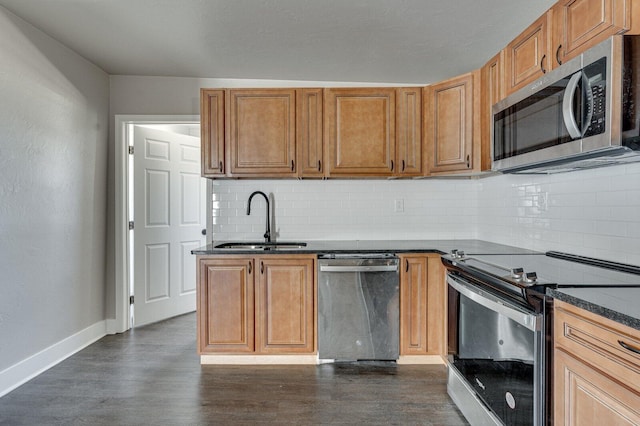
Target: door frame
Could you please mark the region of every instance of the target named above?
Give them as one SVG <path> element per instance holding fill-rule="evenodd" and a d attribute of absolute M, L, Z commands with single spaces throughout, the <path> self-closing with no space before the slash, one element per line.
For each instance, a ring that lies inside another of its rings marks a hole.
<path fill-rule="evenodd" d="M 133 144 L 133 129 L 134 125 L 157 124 L 200 124 L 200 115 L 115 115 L 115 221 L 114 260 L 115 274 L 114 278 L 115 292 L 115 320 L 107 319 L 107 334 L 121 333 L 132 328 L 129 312 L 130 267 L 129 263 L 130 255 L 130 244 L 128 224 L 129 198 L 129 181 L 134 178 L 129 173 L 129 163 L 128 146 Z M 207 242 L 211 241 L 212 223 L 211 215 L 206 215 Z M 212 189 L 210 179 L 207 183 L 206 208 L 210 210 Z"/>

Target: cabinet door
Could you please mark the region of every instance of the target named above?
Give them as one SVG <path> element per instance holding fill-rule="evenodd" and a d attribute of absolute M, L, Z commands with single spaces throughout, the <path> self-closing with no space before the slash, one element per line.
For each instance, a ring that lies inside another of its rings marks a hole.
<path fill-rule="evenodd" d="M 200 354 L 223 352 L 232 353 L 254 352 L 254 299 L 253 260 L 249 258 L 224 258 L 198 257 L 198 293 L 197 297 L 198 303 L 197 315 L 198 333 L 198 348 Z"/>
<path fill-rule="evenodd" d="M 422 119 L 422 90 L 419 88 L 398 88 L 396 92 L 397 101 L 396 112 L 397 147 L 396 160 L 396 174 L 400 176 L 419 176 L 423 174 L 422 143 L 421 129 Z"/>
<path fill-rule="evenodd" d="M 425 132 L 426 146 L 429 154 L 428 169 L 430 174 L 444 172 L 471 171 L 474 166 L 473 152 L 474 102 L 474 91 L 473 74 L 469 73 L 425 88 Z"/>
<path fill-rule="evenodd" d="M 256 341 L 256 352 L 261 353 L 315 353 L 315 296 L 314 261 L 311 257 L 297 258 L 284 258 L 277 256 L 256 259 L 258 269 L 256 315 L 258 326 Z"/>
<path fill-rule="evenodd" d="M 585 50 L 603 41 L 613 35 L 623 33 L 631 28 L 631 0 L 562 0 L 553 7 L 554 62 L 558 65 L 578 55 Z"/>
<path fill-rule="evenodd" d="M 446 320 L 445 315 L 446 293 L 445 271 L 439 254 L 402 254 L 400 260 L 400 355 L 436 355 L 445 356 Z"/>
<path fill-rule="evenodd" d="M 428 332 L 427 336 L 428 348 L 428 353 L 446 357 L 446 309 L 447 297 L 446 270 L 442 263 L 440 255 L 436 254 L 427 254 L 428 266 L 428 294 L 427 299 L 428 303 L 427 314 Z"/>
<path fill-rule="evenodd" d="M 504 97 L 504 51 L 501 52 L 488 61 L 481 70 L 481 154 L 481 171 L 491 170 L 492 161 L 491 156 L 493 115 L 492 106 Z"/>
<path fill-rule="evenodd" d="M 428 353 L 428 344 L 427 340 L 428 330 L 427 316 L 428 294 L 427 256 L 401 255 L 400 260 L 401 264 L 400 281 L 400 355 L 416 355 Z"/>
<path fill-rule="evenodd" d="M 201 89 L 201 162 L 202 176 L 211 177 L 221 176 L 225 174 L 224 115 L 224 90 L 220 89 Z"/>
<path fill-rule="evenodd" d="M 295 163 L 296 93 L 295 89 L 230 89 L 228 93 L 228 118 L 227 122 L 228 130 L 227 134 L 230 154 L 230 172 L 232 176 L 259 177 L 295 177 L 296 173 Z"/>
<path fill-rule="evenodd" d="M 560 350 L 555 350 L 554 355 L 554 407 L 554 424 L 572 426 L 631 425 L 640 425 L 640 395 L 630 390 L 624 385 L 599 372 L 596 368 L 588 365 Z"/>
<path fill-rule="evenodd" d="M 507 46 L 505 51 L 506 71 L 507 78 L 506 83 L 506 90 L 508 95 L 521 88 L 541 76 L 549 70 L 552 64 L 549 52 L 550 51 L 549 20 L 550 12 L 546 13 L 537 20 Z"/>
<path fill-rule="evenodd" d="M 325 145 L 328 152 L 325 157 L 329 163 L 328 176 L 391 176 L 395 169 L 395 88 L 340 88 L 338 89 L 325 89 Z"/>
<path fill-rule="evenodd" d="M 297 131 L 298 161 L 299 174 L 303 177 L 323 177 L 324 163 L 323 156 L 324 152 L 323 137 L 323 89 L 298 89 Z"/>

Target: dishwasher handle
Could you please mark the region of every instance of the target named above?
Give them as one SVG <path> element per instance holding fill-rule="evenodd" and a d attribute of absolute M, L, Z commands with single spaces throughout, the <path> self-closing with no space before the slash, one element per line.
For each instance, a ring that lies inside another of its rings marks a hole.
<path fill-rule="evenodd" d="M 320 265 L 320 271 L 323 272 L 386 272 L 394 272 L 398 271 L 398 267 L 397 263 L 392 265 Z"/>

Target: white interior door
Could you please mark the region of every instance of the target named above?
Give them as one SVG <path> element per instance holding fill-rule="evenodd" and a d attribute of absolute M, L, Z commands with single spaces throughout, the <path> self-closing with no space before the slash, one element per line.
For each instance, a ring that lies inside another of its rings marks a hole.
<path fill-rule="evenodd" d="M 190 251 L 205 244 L 206 237 L 201 232 L 205 228 L 206 180 L 200 176 L 200 138 L 182 135 L 138 126 L 134 128 L 134 225 L 133 238 L 134 318 L 136 327 L 195 310 L 196 304 L 196 261 Z"/>

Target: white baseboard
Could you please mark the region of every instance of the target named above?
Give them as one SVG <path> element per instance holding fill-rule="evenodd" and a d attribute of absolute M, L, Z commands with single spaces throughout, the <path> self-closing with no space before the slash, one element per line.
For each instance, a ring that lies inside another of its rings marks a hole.
<path fill-rule="evenodd" d="M 202 365 L 309 365 L 333 362 L 333 360 L 319 360 L 317 354 L 309 355 L 236 355 L 214 354 L 200 355 L 200 360 Z M 434 364 L 445 365 L 445 362 L 440 355 L 403 355 L 397 360 L 397 364 L 424 364 L 422 365 Z"/>
<path fill-rule="evenodd" d="M 314 365 L 318 364 L 318 357 L 316 353 L 311 355 L 201 355 L 201 364 L 204 365 Z"/>
<path fill-rule="evenodd" d="M 401 355 L 398 360 L 396 364 L 440 364 L 444 365 L 446 363 L 440 355 Z"/>
<path fill-rule="evenodd" d="M 106 334 L 112 335 L 114 334 L 123 333 L 127 329 L 123 329 L 122 325 L 115 319 L 106 319 Z"/>
<path fill-rule="evenodd" d="M 106 321 L 100 321 L 70 336 L 15 364 L 0 372 L 0 397 L 1 397 L 72 355 L 88 346 L 106 335 L 107 326 Z"/>

